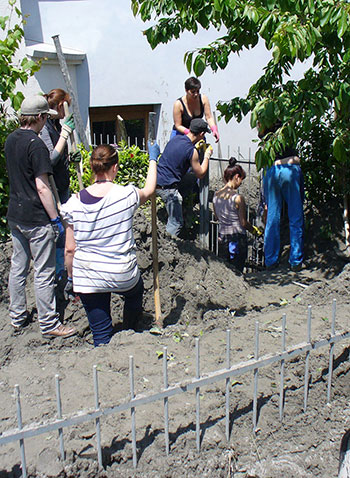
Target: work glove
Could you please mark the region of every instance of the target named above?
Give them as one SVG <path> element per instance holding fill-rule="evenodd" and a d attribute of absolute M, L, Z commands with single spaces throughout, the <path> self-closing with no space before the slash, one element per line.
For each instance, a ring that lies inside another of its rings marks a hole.
<path fill-rule="evenodd" d="M 52 226 L 55 236 L 55 241 L 58 241 L 60 237 L 61 238 L 63 237 L 65 230 L 60 218 L 60 216 L 58 216 L 54 219 L 51 219 L 51 222 Z"/>
<path fill-rule="evenodd" d="M 213 149 L 211 145 L 210 144 L 206 144 L 205 146 L 206 148 L 204 154 L 204 158 L 208 158 L 208 159 L 212 156 L 213 152 Z"/>
<path fill-rule="evenodd" d="M 73 290 L 73 280 L 71 277 L 67 277 L 67 282 L 63 291 L 65 300 L 73 299 L 77 296 L 76 295 Z"/>
<path fill-rule="evenodd" d="M 148 140 L 147 147 L 148 145 L 149 159 L 150 161 L 153 160 L 157 162 L 158 158 L 160 154 L 160 148 L 157 142 L 154 142 L 152 145 L 152 142 Z"/>
<path fill-rule="evenodd" d="M 263 235 L 263 231 L 261 229 L 256 226 L 252 226 L 253 228 L 253 235 L 256 237 L 261 237 Z"/>
<path fill-rule="evenodd" d="M 195 144 L 195 148 L 199 151 L 205 151 L 206 147 L 206 144 L 204 140 L 203 139 L 199 141 Z"/>
<path fill-rule="evenodd" d="M 69 153 L 69 158 L 70 162 L 77 163 L 79 163 L 83 160 L 82 155 L 80 151 L 73 151 Z"/>
<path fill-rule="evenodd" d="M 70 134 L 74 131 L 75 127 L 75 124 L 73 114 L 70 114 L 64 122 L 60 135 L 61 136 L 65 139 L 67 140 Z"/>
<path fill-rule="evenodd" d="M 211 129 L 214 136 L 216 140 L 217 143 L 219 140 L 219 136 L 218 129 L 216 125 L 213 125 L 212 127 L 211 125 Z"/>

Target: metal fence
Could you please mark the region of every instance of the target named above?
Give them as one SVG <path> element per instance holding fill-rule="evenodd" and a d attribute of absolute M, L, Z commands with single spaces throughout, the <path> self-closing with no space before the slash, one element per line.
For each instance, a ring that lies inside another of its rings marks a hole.
<path fill-rule="evenodd" d="M 68 417 L 63 417 L 62 411 L 59 375 L 55 375 L 57 407 L 57 418 L 41 423 L 34 423 L 24 426 L 22 419 L 19 385 L 15 386 L 18 428 L 13 430 L 4 431 L 0 436 L 0 446 L 14 442 L 19 443 L 23 477 L 27 477 L 27 469 L 25 451 L 25 440 L 57 430 L 61 456 L 61 460 L 65 459 L 64 437 L 63 432 L 65 428 L 94 420 L 96 428 L 96 442 L 98 463 L 101 468 L 103 464 L 100 418 L 130 410 L 133 463 L 135 468 L 137 464 L 136 421 L 136 408 L 154 402 L 162 402 L 164 411 L 164 437 L 166 454 L 170 454 L 169 429 L 169 400 L 176 395 L 194 392 L 196 400 L 195 411 L 196 418 L 195 424 L 196 447 L 199 453 L 201 446 L 200 438 L 201 430 L 200 399 L 200 388 L 218 382 L 225 382 L 225 422 L 226 440 L 230 441 L 230 414 L 231 404 L 230 397 L 231 379 L 253 371 L 253 391 L 252 395 L 253 423 L 253 431 L 257 431 L 258 413 L 258 397 L 259 369 L 279 363 L 280 373 L 279 400 L 279 419 L 283 420 L 284 408 L 284 388 L 285 366 L 287 361 L 305 354 L 303 410 L 307 410 L 310 375 L 310 353 L 321 348 L 329 348 L 327 395 L 327 402 L 330 403 L 333 371 L 334 345 L 350 338 L 350 332 L 346 331 L 339 333 L 335 332 L 336 318 L 336 301 L 333 299 L 331 329 L 327 337 L 319 340 L 312 340 L 311 333 L 312 311 L 309 305 L 307 312 L 306 341 L 286 349 L 286 314 L 282 317 L 281 350 L 272 354 L 259 356 L 259 322 L 255 322 L 255 342 L 253 358 L 244 362 L 231 364 L 231 330 L 226 330 L 226 366 L 222 369 L 207 373 L 202 373 L 200 361 L 200 338 L 195 338 L 195 375 L 191 380 L 177 384 L 170 385 L 168 381 L 168 356 L 167 347 L 163 347 L 163 389 L 159 392 L 139 395 L 135 394 L 134 379 L 134 356 L 129 356 L 129 375 L 130 397 L 123 402 L 106 408 L 100 407 L 98 376 L 97 366 L 93 366 L 93 385 L 92 389 L 95 399 L 95 409 L 88 411 L 80 411 Z"/>

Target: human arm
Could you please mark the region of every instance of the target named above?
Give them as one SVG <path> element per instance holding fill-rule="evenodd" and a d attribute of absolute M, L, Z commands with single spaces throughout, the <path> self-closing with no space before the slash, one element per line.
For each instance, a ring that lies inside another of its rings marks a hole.
<path fill-rule="evenodd" d="M 49 174 L 45 173 L 40 175 L 35 178 L 35 182 L 37 191 L 42 204 L 50 219 L 50 220 L 54 220 L 58 217 L 56 206 L 53 197 L 51 189 L 49 183 L 48 175 Z"/>
<path fill-rule="evenodd" d="M 183 107 L 180 101 L 176 100 L 174 104 L 173 111 L 173 118 L 175 127 L 177 131 L 181 133 L 186 135 L 189 133 L 189 129 L 184 127 L 182 124 L 182 119 Z"/>
<path fill-rule="evenodd" d="M 40 134 L 41 139 L 42 139 L 49 151 L 51 163 L 54 167 L 58 163 L 64 152 L 67 142 L 69 135 L 75 128 L 74 118 L 70 115 L 65 121 L 62 128 L 59 138 L 56 144 L 54 144 L 50 135 L 48 125 L 45 125 Z M 58 131 L 55 129 L 56 133 L 54 134 L 58 135 Z M 50 127 L 54 128 L 53 123 Z"/>
<path fill-rule="evenodd" d="M 246 214 L 246 206 L 244 198 L 242 195 L 237 195 L 235 198 L 235 206 L 237 207 L 238 211 L 239 219 L 242 226 L 243 227 L 250 232 L 250 233 L 255 234 L 254 228 L 253 227 L 247 219 Z"/>
<path fill-rule="evenodd" d="M 214 118 L 211 109 L 210 103 L 208 98 L 206 95 L 202 95 L 202 100 L 204 108 L 204 112 L 205 118 L 212 131 L 216 141 L 217 143 L 219 140 L 219 135 L 217 126 L 216 126 Z"/>
<path fill-rule="evenodd" d="M 65 263 L 67 270 L 67 274 L 68 278 L 72 278 L 73 271 L 72 269 L 73 263 L 73 259 L 75 251 L 76 245 L 74 237 L 74 230 L 73 225 L 68 225 L 66 229 L 65 253 Z"/>
<path fill-rule="evenodd" d="M 209 145 L 206 150 L 204 154 L 204 158 L 202 164 L 200 164 L 198 151 L 195 147 L 194 149 L 191 161 L 191 166 L 195 175 L 198 179 L 202 179 L 204 177 L 207 172 L 209 164 L 209 160 L 213 152 L 213 148 Z"/>
<path fill-rule="evenodd" d="M 159 145 L 156 143 L 151 144 L 150 140 L 148 143 L 149 159 L 150 159 L 149 166 L 147 175 L 145 185 L 142 189 L 138 189 L 140 200 L 140 205 L 144 204 L 152 195 L 155 191 L 156 187 L 157 175 L 157 162 L 160 151 Z"/>

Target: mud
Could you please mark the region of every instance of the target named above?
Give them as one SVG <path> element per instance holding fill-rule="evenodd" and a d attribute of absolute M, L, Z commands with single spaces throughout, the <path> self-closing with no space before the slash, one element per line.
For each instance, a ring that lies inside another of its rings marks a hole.
<path fill-rule="evenodd" d="M 23 421 L 24 425 L 54 418 L 57 414 L 54 376 L 58 373 L 61 379 L 62 403 L 64 416 L 94 408 L 92 365 L 98 368 L 101 407 L 109 407 L 129 398 L 129 356 L 133 354 L 135 363 L 135 394 L 161 390 L 163 381 L 160 353 L 165 345 L 169 348 L 169 384 L 190 380 L 195 374 L 195 339 L 200 338 L 201 374 L 224 368 L 226 353 L 226 329 L 231 328 L 231 363 L 249 360 L 254 353 L 255 322 L 259 320 L 260 338 L 260 355 L 281 351 L 281 317 L 287 315 L 287 347 L 306 341 L 307 306 L 312 305 L 312 340 L 328 336 L 331 330 L 332 300 L 337 299 L 336 332 L 349 330 L 349 298 L 350 265 L 332 249 L 309 256 L 304 269 L 296 274 L 287 268 L 287 248 L 283 254 L 280 268 L 273 272 L 253 271 L 241 276 L 213 254 L 202 250 L 195 241 L 170 239 L 165 233 L 161 210 L 158 233 L 160 292 L 164 328 L 158 336 L 151 331 L 154 314 L 150 210 L 146 207 L 135 216 L 135 236 L 138 248 L 138 260 L 145 283 L 144 318 L 137 332 L 121 330 L 122 301 L 114 296 L 112 310 L 117 331 L 109 345 L 95 350 L 85 314 L 80 304 L 63 304 L 63 321 L 78 327 L 79 334 L 73 338 L 48 340 L 42 338 L 37 322 L 31 275 L 28 280 L 28 307 L 32 321 L 22 332 L 11 331 L 7 310 L 8 304 L 7 281 L 10 263 L 11 243 L 0 246 L 0 327 L 2 338 L 0 353 L 0 411 L 2 432 L 16 427 L 16 408 L 13 391 L 16 383 L 20 385 Z M 65 429 L 64 438 L 67 457 L 64 463 L 59 462 L 59 441 L 56 433 L 25 440 L 29 477 L 209 477 L 262 478 L 337 477 L 340 441 L 350 424 L 349 343 L 344 342 L 336 346 L 331 404 L 327 405 L 327 372 L 329 348 L 312 351 L 310 363 L 311 378 L 307 412 L 303 413 L 305 356 L 286 363 L 284 420 L 279 421 L 279 367 L 267 367 L 259 372 L 259 417 L 257 433 L 252 432 L 252 407 L 253 389 L 252 372 L 231 381 L 231 437 L 228 444 L 225 437 L 225 382 L 200 389 L 201 453 L 197 454 L 195 438 L 195 395 L 187 393 L 169 399 L 170 455 L 165 454 L 163 407 L 161 402 L 138 408 L 136 413 L 138 466 L 134 471 L 132 460 L 130 412 L 121 413 L 101 419 L 104 470 L 99 470 L 96 461 L 96 431 L 94 422 Z M 18 443 L 0 447 L 0 478 L 20 477 L 20 455 Z"/>

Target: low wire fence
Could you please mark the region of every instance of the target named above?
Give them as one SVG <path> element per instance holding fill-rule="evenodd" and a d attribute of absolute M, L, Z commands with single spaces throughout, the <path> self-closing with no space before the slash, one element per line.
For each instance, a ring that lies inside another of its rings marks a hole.
<path fill-rule="evenodd" d="M 312 340 L 311 335 L 312 311 L 309 305 L 307 312 L 307 325 L 305 341 L 286 349 L 286 314 L 282 316 L 281 349 L 272 354 L 260 356 L 259 349 L 259 322 L 255 322 L 255 342 L 253 358 L 247 361 L 231 364 L 231 330 L 226 330 L 226 363 L 224 368 L 208 373 L 202 373 L 200 355 L 200 338 L 195 338 L 195 375 L 191 380 L 171 385 L 168 380 L 168 354 L 167 347 L 163 347 L 163 390 L 146 394 L 136 394 L 134 383 L 134 356 L 129 356 L 129 396 L 124 402 L 103 409 L 100 403 L 98 374 L 97 365 L 93 366 L 93 385 L 92 390 L 95 400 L 95 409 L 87 411 L 82 410 L 63 418 L 59 375 L 55 375 L 57 408 L 57 418 L 41 423 L 23 424 L 19 385 L 15 385 L 15 395 L 18 425 L 17 429 L 4 431 L 0 436 L 0 446 L 15 442 L 19 443 L 23 477 L 27 478 L 27 467 L 25 451 L 25 439 L 57 431 L 61 458 L 65 460 L 64 429 L 84 423 L 94 421 L 96 429 L 96 437 L 97 459 L 100 467 L 104 467 L 101 438 L 101 418 L 130 410 L 130 421 L 132 447 L 133 467 L 137 467 L 136 414 L 136 408 L 155 402 L 163 403 L 164 419 L 164 429 L 165 451 L 167 456 L 170 452 L 169 429 L 169 400 L 174 396 L 189 393 L 195 393 L 195 426 L 196 448 L 200 453 L 201 443 L 200 391 L 202 387 L 221 382 L 225 382 L 225 432 L 228 443 L 232 432 L 230 428 L 230 415 L 231 405 L 230 394 L 232 385 L 231 379 L 252 371 L 252 391 L 253 431 L 257 431 L 258 415 L 258 404 L 259 370 L 274 364 L 279 364 L 280 373 L 279 396 L 279 419 L 283 421 L 284 409 L 285 377 L 285 366 L 286 362 L 305 354 L 303 410 L 307 411 L 310 379 L 310 356 L 313 351 L 324 348 L 329 348 L 328 375 L 326 397 L 327 403 L 331 401 L 334 354 L 335 345 L 350 338 L 350 331 L 336 333 L 335 329 L 336 321 L 336 300 L 333 299 L 331 328 L 328 336 L 319 340 Z"/>

